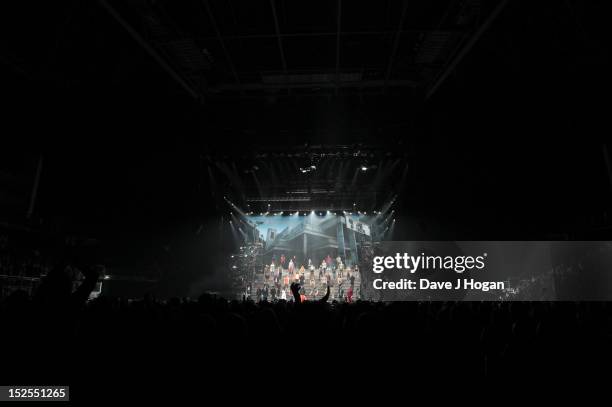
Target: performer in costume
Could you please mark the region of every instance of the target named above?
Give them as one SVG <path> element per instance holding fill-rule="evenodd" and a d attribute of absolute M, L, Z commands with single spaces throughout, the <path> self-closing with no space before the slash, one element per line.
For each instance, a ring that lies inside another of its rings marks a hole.
<path fill-rule="evenodd" d="M 288 271 L 291 276 L 293 274 L 295 269 L 295 265 L 293 261 L 293 259 L 291 259 L 288 264 Z"/>
<path fill-rule="evenodd" d="M 347 302 L 350 303 L 352 302 L 353 292 L 353 286 L 350 286 L 347 292 Z"/>

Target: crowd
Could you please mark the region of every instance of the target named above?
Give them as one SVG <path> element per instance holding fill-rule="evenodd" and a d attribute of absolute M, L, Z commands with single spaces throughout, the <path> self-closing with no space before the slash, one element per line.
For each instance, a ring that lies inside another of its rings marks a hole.
<path fill-rule="evenodd" d="M 0 298 L 0 358 L 4 372 L 10 372 L 11 381 L 17 383 L 77 383 L 94 389 L 105 381 L 142 375 L 194 377 L 193 369 L 214 372 L 217 379 L 233 380 L 238 373 L 248 379 L 258 371 L 274 383 L 284 371 L 296 375 L 287 377 L 291 385 L 299 386 L 305 371 L 322 370 L 331 384 L 335 378 L 344 375 L 351 380 L 397 369 L 403 374 L 440 375 L 466 374 L 479 375 L 559 373 L 578 367 L 582 373 L 594 366 L 608 367 L 612 345 L 612 306 L 605 302 L 444 302 L 437 301 L 379 302 L 357 299 L 336 301 L 330 292 L 306 299 L 301 289 L 309 280 L 294 279 L 284 298 L 273 295 L 229 300 L 216 295 L 204 294 L 197 298 L 156 298 L 150 294 L 138 299 L 101 296 L 90 300 L 89 295 L 100 277 L 97 270 L 76 258 L 65 258 L 49 267 L 34 291 L 15 290 Z M 76 286 L 70 273 L 77 268 L 84 277 Z"/>
<path fill-rule="evenodd" d="M 530 367 L 530 372 L 550 371 L 569 364 L 603 363 L 609 353 L 612 316 L 610 303 L 522 302 L 417 302 L 391 303 L 356 301 L 352 303 L 329 301 L 329 294 L 317 301 L 301 301 L 299 284 L 293 283 L 289 300 L 255 302 L 249 299 L 231 301 L 206 293 L 196 299 L 178 298 L 163 300 L 149 296 L 139 299 L 101 297 L 87 301 L 88 296 L 98 276 L 94 270 L 81 266 L 86 278 L 74 293 L 62 265 L 51 270 L 33 297 L 19 291 L 14 292 L 0 304 L 3 349 L 13 349 L 25 359 L 31 354 L 39 357 L 42 348 L 46 357 L 70 354 L 88 356 L 75 362 L 83 364 L 116 363 L 119 354 L 137 368 L 142 363 L 159 362 L 162 355 L 200 363 L 205 360 L 215 366 L 271 369 L 288 368 L 287 359 L 295 357 L 305 364 L 339 367 L 339 374 L 347 365 L 359 369 L 392 361 L 401 367 L 434 371 L 441 367 L 477 374 L 500 374 Z M 312 351 L 316 359 L 306 357 Z"/>

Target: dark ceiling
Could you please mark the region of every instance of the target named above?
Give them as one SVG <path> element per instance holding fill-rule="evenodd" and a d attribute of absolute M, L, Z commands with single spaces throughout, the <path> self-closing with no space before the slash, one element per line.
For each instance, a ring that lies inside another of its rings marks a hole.
<path fill-rule="evenodd" d="M 275 159 L 295 166 L 315 148 L 332 152 L 372 150 L 371 164 L 385 156 L 398 170 L 379 182 L 375 206 L 399 192 L 399 204 L 405 214 L 458 220 L 482 233 L 469 236 L 491 236 L 501 229 L 536 236 L 589 224 L 589 218 L 602 218 L 610 205 L 610 186 L 603 152 L 607 142 L 607 98 L 609 94 L 609 46 L 603 2 L 470 0 L 422 1 L 288 1 L 242 0 L 128 1 L 85 1 L 7 3 L 1 18 L 0 70 L 7 148 L 1 150 L 3 194 L 23 203 L 16 212 L 25 212 L 38 158 L 42 154 L 45 162 L 37 211 L 39 217 L 69 219 L 76 225 L 93 225 L 105 231 L 167 224 L 178 218 L 202 217 L 222 210 L 222 195 L 229 192 L 246 194 L 218 167 L 220 162 L 231 166 L 253 186 L 252 173 L 244 173 L 273 152 L 300 153 L 299 159 Z M 320 177 L 309 176 L 309 183 L 329 181 L 336 165 L 330 164 Z M 211 187 L 207 166 L 214 166 L 217 190 Z M 265 180 L 267 186 L 286 189 L 283 183 Z M 365 158 L 359 155 L 351 164 L 356 169 Z M 404 184 L 400 182 L 405 167 L 409 169 Z"/>
<path fill-rule="evenodd" d="M 43 39 L 31 31 L 20 34 L 29 47 L 12 50 L 11 60 L 15 69 L 25 75 L 70 82 L 91 80 L 89 76 L 104 68 L 108 77 L 100 80 L 131 80 L 139 68 L 132 63 L 120 64 L 123 58 L 135 58 L 133 47 L 126 46 L 127 36 L 171 77 L 177 87 L 193 97 L 205 100 L 226 97 L 263 97 L 270 99 L 294 94 L 295 98 L 344 94 L 378 94 L 399 88 L 419 93 L 430 92 L 457 52 L 472 39 L 487 22 L 501 11 L 506 1 L 454 0 L 435 2 L 419 2 L 396 0 L 352 1 L 222 0 L 154 1 L 134 0 L 123 2 L 102 0 L 94 2 L 68 2 L 62 7 L 55 4 L 43 6 L 33 23 L 50 29 Z M 114 55 L 108 60 L 101 60 L 101 53 Z M 29 4 L 23 3 L 21 12 L 28 13 Z M 32 51 L 42 53 L 33 58 Z"/>

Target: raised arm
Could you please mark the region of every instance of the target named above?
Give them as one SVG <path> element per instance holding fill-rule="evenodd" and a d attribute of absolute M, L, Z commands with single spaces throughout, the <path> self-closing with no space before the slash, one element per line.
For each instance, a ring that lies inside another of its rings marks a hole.
<path fill-rule="evenodd" d="M 319 300 L 318 301 L 322 303 L 326 303 L 328 301 L 330 294 L 330 288 L 329 283 L 327 286 L 326 295 Z"/>
<path fill-rule="evenodd" d="M 292 283 L 290 286 L 291 291 L 293 295 L 294 299 L 297 304 L 301 303 L 301 297 L 299 292 L 300 290 L 300 285 L 297 283 Z"/>
<path fill-rule="evenodd" d="M 80 285 L 72 294 L 72 298 L 71 299 L 74 305 L 78 306 L 82 306 L 88 299 L 90 294 L 95 287 L 98 280 L 99 275 L 98 271 L 91 267 L 86 266 L 81 269 L 82 273 L 85 277 L 84 281 Z"/>

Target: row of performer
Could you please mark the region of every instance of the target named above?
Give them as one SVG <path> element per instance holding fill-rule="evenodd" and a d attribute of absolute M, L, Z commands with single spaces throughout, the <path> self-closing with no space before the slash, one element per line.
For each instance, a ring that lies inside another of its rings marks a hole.
<path fill-rule="evenodd" d="M 325 271 L 334 269 L 341 270 L 346 267 L 340 256 L 333 258 L 329 255 L 327 255 L 318 266 L 309 258 L 306 264 L 303 262 L 299 268 L 301 270 L 308 270 L 321 269 Z M 273 273 L 278 269 L 286 270 L 290 273 L 293 274 L 298 267 L 298 262 L 295 256 L 288 258 L 283 254 L 277 262 L 276 257 L 273 257 L 271 263 L 265 266 Z"/>
<path fill-rule="evenodd" d="M 336 284 L 340 285 L 345 281 L 350 282 L 351 286 L 354 285 L 355 278 L 355 274 L 360 272 L 358 266 L 352 268 L 336 268 L 328 269 L 320 268 L 316 269 L 313 267 L 307 270 L 302 266 L 298 271 L 286 270 L 279 267 L 270 267 L 266 265 L 263 271 L 264 282 L 269 283 L 271 282 L 277 285 L 289 286 L 290 282 L 298 282 L 303 286 L 307 283 L 314 287 L 317 282 L 331 285 Z"/>

